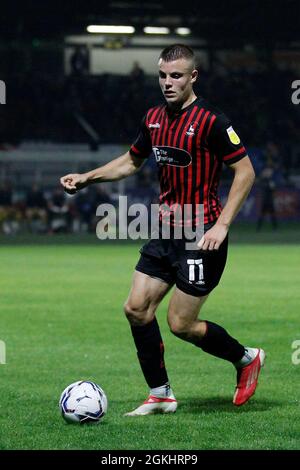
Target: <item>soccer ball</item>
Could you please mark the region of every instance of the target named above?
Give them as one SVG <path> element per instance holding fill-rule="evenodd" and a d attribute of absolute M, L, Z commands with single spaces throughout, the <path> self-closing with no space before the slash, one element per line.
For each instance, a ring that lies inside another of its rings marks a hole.
<path fill-rule="evenodd" d="M 100 386 L 93 382 L 89 381 L 78 381 L 71 384 L 62 392 L 59 402 L 59 407 L 63 417 L 68 423 L 76 423 L 99 422 L 106 413 L 108 404 L 106 395 Z"/>

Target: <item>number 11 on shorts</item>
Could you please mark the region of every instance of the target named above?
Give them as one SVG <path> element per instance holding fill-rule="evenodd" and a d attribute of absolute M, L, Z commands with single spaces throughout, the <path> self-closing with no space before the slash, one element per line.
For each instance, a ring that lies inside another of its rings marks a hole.
<path fill-rule="evenodd" d="M 202 259 L 187 259 L 187 263 L 189 266 L 189 282 L 191 283 L 195 282 L 197 284 L 204 284 L 204 280 L 203 265 Z"/>

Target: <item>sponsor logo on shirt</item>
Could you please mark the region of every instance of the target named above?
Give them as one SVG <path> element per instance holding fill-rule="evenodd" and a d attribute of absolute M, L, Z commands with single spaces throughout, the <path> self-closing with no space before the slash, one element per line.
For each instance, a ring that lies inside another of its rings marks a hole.
<path fill-rule="evenodd" d="M 149 123 L 149 128 L 160 128 L 160 124 L 158 123 Z"/>
<path fill-rule="evenodd" d="M 228 135 L 230 140 L 233 144 L 238 145 L 240 143 L 240 139 L 239 137 L 234 130 L 232 126 L 230 126 L 230 127 L 226 129 Z"/>
<path fill-rule="evenodd" d="M 185 167 L 190 165 L 192 159 L 190 153 L 185 150 L 175 147 L 161 146 L 152 148 L 155 156 L 156 162 L 161 165 L 168 165 L 172 166 Z"/>

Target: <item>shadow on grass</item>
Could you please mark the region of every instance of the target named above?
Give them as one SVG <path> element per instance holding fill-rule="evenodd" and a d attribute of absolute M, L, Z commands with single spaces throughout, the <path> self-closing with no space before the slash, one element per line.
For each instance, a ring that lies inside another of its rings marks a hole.
<path fill-rule="evenodd" d="M 250 413 L 259 413 L 269 411 L 275 408 L 283 407 L 282 401 L 270 400 L 256 398 L 252 398 L 249 402 L 242 406 L 238 407 L 232 404 L 232 396 L 228 397 L 212 397 L 207 399 L 205 398 L 180 398 L 178 401 L 178 407 L 176 415 L 182 414 L 205 415 L 210 415 L 222 412 L 227 412 L 231 414 Z M 131 411 L 144 401 L 142 399 L 133 401 L 124 400 L 114 400 L 114 404 L 116 407 L 116 414 L 123 414 L 129 411 Z M 162 414 L 156 413 L 157 417 Z M 110 409 L 114 408 L 113 404 Z"/>
<path fill-rule="evenodd" d="M 208 414 L 221 412 L 223 411 L 231 413 L 254 413 L 268 411 L 271 409 L 283 406 L 281 401 L 254 398 L 242 406 L 237 407 L 232 404 L 232 397 L 224 398 L 216 397 L 212 397 L 207 399 L 199 398 L 189 399 L 181 399 L 179 402 L 179 409 L 181 413 L 195 413 Z"/>

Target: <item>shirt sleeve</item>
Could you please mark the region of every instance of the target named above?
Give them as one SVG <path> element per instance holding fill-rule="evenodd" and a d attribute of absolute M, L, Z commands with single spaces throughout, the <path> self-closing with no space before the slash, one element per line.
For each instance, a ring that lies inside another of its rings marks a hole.
<path fill-rule="evenodd" d="M 133 156 L 143 158 L 148 158 L 152 151 L 152 145 L 151 138 L 148 127 L 147 128 L 146 121 L 146 116 L 144 116 L 137 136 L 135 140 L 131 146 L 129 151 Z"/>
<path fill-rule="evenodd" d="M 247 152 L 237 133 L 235 131 L 229 119 L 223 114 L 219 114 L 221 115 L 217 115 L 210 132 L 208 140 L 209 147 L 217 157 L 220 160 L 228 165 L 235 163 L 247 156 Z"/>

